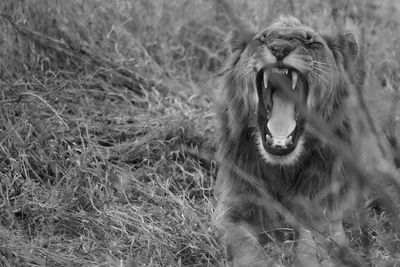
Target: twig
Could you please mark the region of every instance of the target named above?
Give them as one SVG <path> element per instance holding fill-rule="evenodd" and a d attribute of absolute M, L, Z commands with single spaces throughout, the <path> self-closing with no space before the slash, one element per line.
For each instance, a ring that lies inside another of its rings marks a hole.
<path fill-rule="evenodd" d="M 290 9 L 293 16 L 296 16 L 295 11 L 296 9 L 295 8 L 294 1 L 293 0 L 289 0 Z"/>
<path fill-rule="evenodd" d="M 63 120 L 59 114 L 48 102 L 38 95 L 35 94 L 30 92 L 24 92 L 20 94 L 21 96 L 24 95 L 32 96 L 38 99 L 46 105 L 56 116 L 63 124 L 65 126 L 69 129 L 70 129 L 67 123 Z"/>

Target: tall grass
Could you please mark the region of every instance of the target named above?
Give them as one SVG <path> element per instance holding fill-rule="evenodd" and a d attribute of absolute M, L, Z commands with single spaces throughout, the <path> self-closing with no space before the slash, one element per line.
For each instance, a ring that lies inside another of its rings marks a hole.
<path fill-rule="evenodd" d="M 3 0 L 0 4 L 0 84 L 1 88 L 0 113 L 0 266 L 156 266 L 225 265 L 224 255 L 217 232 L 211 224 L 216 164 L 213 159 L 217 136 L 212 102 L 217 85 L 215 75 L 226 53 L 223 42 L 232 25 L 212 1 L 166 0 L 29 0 Z M 386 0 L 379 5 L 364 1 L 339 6 L 340 11 L 353 18 L 355 24 L 366 28 L 367 68 L 366 96 L 375 116 L 387 125 L 396 126 L 400 115 L 386 108 L 399 92 L 398 3 Z M 357 220 L 347 227 L 354 250 L 373 264 L 398 262 L 399 236 L 391 226 L 391 219 L 387 211 L 376 208 L 361 211 L 368 217 L 367 225 L 361 225 Z M 249 1 L 235 0 L 233 5 L 249 23 L 260 28 L 279 14 L 294 13 L 313 26 L 323 30 L 330 22 L 330 5 L 322 1 L 284 1 Z"/>

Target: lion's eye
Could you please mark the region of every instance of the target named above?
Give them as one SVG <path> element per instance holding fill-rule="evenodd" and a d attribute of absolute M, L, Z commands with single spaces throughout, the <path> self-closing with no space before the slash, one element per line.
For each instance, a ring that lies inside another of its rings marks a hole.
<path fill-rule="evenodd" d="M 306 37 L 305 44 L 310 47 L 314 48 L 318 48 L 322 46 L 324 45 L 318 40 L 317 36 L 313 36 L 312 34 L 308 33 L 307 32 Z"/>
<path fill-rule="evenodd" d="M 310 42 L 306 43 L 306 46 L 311 49 L 319 49 L 323 47 L 323 44 L 317 41 L 312 41 L 314 42 Z"/>
<path fill-rule="evenodd" d="M 262 33 L 259 38 L 259 41 L 263 43 L 266 43 L 267 39 L 267 33 Z"/>

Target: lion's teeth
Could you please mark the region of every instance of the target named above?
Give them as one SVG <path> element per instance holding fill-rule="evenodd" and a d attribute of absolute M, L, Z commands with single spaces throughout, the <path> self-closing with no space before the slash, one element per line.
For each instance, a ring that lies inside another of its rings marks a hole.
<path fill-rule="evenodd" d="M 264 88 L 268 88 L 268 73 L 265 71 L 264 70 L 263 76 Z"/>
<path fill-rule="evenodd" d="M 298 75 L 297 72 L 293 71 L 292 72 L 292 90 L 295 90 L 297 83 L 298 79 Z"/>
<path fill-rule="evenodd" d="M 273 68 L 272 71 L 274 73 L 283 75 L 281 74 L 283 74 L 287 75 L 289 72 L 289 70 L 285 68 L 281 69 L 279 67 L 279 69 L 277 68 Z"/>

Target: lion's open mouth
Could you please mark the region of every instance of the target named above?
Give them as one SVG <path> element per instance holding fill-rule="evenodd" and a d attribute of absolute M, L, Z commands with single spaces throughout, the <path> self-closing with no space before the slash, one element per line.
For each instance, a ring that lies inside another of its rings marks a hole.
<path fill-rule="evenodd" d="M 305 106 L 308 93 L 307 81 L 301 73 L 294 69 L 286 68 L 271 68 L 263 69 L 258 72 L 256 80 L 258 94 L 259 98 L 258 119 L 259 126 L 262 135 L 263 145 L 266 151 L 272 155 L 281 156 L 289 154 L 296 148 L 299 138 L 304 130 L 304 118 L 299 111 L 298 105 L 304 104 Z"/>

